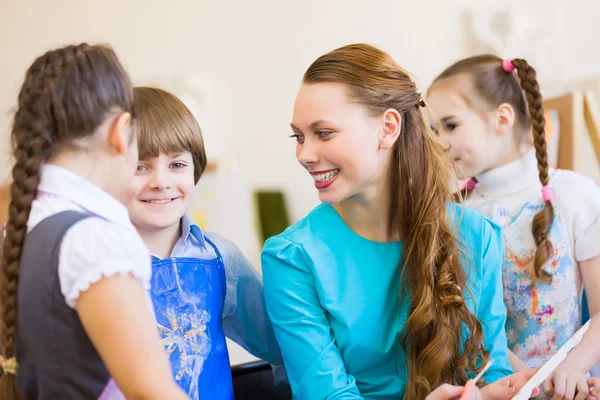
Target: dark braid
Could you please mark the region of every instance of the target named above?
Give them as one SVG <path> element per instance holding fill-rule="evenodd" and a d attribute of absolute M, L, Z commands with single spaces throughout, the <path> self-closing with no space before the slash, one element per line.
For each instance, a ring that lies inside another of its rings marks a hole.
<path fill-rule="evenodd" d="M 540 181 L 544 187 L 548 185 L 549 180 L 548 171 L 548 160 L 545 136 L 545 121 L 542 98 L 536 76 L 536 71 L 523 59 L 506 60 L 507 66 L 514 66 L 517 71 L 519 80 L 513 73 L 506 73 L 513 68 L 504 68 L 502 59 L 493 55 L 481 55 L 460 60 L 443 71 L 434 81 L 434 85 L 440 81 L 460 75 L 467 75 L 472 79 L 473 91 L 469 97 L 469 101 L 474 108 L 476 104 L 483 104 L 498 108 L 502 104 L 510 104 L 515 112 L 515 125 L 523 133 L 533 130 L 533 143 L 535 147 Z M 550 227 L 554 217 L 554 212 L 551 201 L 545 201 L 545 207 L 533 217 L 532 232 L 537 247 L 534 262 L 534 269 L 535 277 L 542 282 L 551 283 L 551 275 L 542 268 L 553 254 L 553 248 L 548 236 Z"/>
<path fill-rule="evenodd" d="M 520 81 L 521 86 L 525 92 L 529 110 L 532 127 L 534 143 L 535 148 L 540 181 L 543 187 L 547 186 L 549 182 L 547 145 L 545 135 L 545 120 L 542 97 L 534 68 L 528 65 L 526 61 L 522 59 L 515 59 L 511 62 L 516 68 Z M 552 276 L 546 271 L 543 268 L 546 262 L 552 257 L 553 251 L 553 246 L 548 236 L 552 222 L 554 218 L 554 211 L 553 206 L 550 200 L 546 200 L 544 207 L 534 216 L 532 224 L 532 232 L 537 248 L 535 256 L 534 265 L 535 276 L 541 281 L 547 283 L 552 283 Z"/>
<path fill-rule="evenodd" d="M 12 172 L 11 197 L 8 220 L 6 226 L 6 236 L 3 243 L 2 273 L 0 275 L 2 323 L 2 343 L 3 357 L 8 360 L 15 357 L 14 339 L 16 335 L 17 323 L 17 294 L 20 260 L 27 230 L 27 223 L 40 178 L 39 169 L 51 152 L 54 135 L 50 113 L 52 98 L 44 88 L 47 83 L 51 68 L 48 64 L 52 60 L 48 57 L 38 59 L 30 68 L 18 99 L 19 107 L 15 115 L 11 137 L 15 163 Z M 0 398 L 5 399 L 19 398 L 15 380 L 15 374 L 5 370 L 0 382 Z"/>
<path fill-rule="evenodd" d="M 2 319 L 1 333 L 3 374 L 0 378 L 0 399 L 5 400 L 19 399 L 15 378 L 17 371 L 14 341 L 16 336 L 18 315 L 18 288 L 20 261 L 27 232 L 27 223 L 40 181 L 40 170 L 43 164 L 58 151 L 61 145 L 80 137 L 91 135 L 111 110 L 118 108 L 126 112 L 133 112 L 132 90 L 130 81 L 112 50 L 107 47 L 82 44 L 51 51 L 36 59 L 27 72 L 20 92 L 11 135 L 12 147 L 15 163 L 12 171 L 11 198 L 5 238 L 3 244 L 2 269 L 0 275 L 0 307 Z"/>

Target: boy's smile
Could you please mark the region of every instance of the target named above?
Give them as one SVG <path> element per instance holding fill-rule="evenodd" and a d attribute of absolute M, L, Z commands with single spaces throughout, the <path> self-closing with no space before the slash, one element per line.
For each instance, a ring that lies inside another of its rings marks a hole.
<path fill-rule="evenodd" d="M 136 173 L 126 192 L 126 197 L 131 221 L 139 231 L 157 231 L 180 225 L 178 224 L 191 205 L 193 192 L 195 185 L 193 160 L 189 151 L 179 154 L 159 154 L 159 156 L 144 160 L 140 160 Z"/>

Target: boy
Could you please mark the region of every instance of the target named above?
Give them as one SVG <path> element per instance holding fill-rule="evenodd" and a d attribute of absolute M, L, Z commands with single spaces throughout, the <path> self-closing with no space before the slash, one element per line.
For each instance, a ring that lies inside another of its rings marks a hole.
<path fill-rule="evenodd" d="M 276 366 L 283 364 L 270 321 L 266 311 L 261 277 L 235 245 L 218 235 L 204 231 L 186 214 L 192 203 L 194 189 L 207 164 L 200 128 L 190 111 L 177 97 L 161 89 L 138 87 L 134 92 L 137 110 L 136 125 L 139 148 L 139 162 L 136 174 L 125 195 L 131 220 L 152 254 L 152 270 L 151 295 L 160 334 L 170 359 L 175 379 L 192 399 L 213 399 L 226 400 L 233 399 L 231 375 L 225 336 L 235 341 L 252 354 Z"/>

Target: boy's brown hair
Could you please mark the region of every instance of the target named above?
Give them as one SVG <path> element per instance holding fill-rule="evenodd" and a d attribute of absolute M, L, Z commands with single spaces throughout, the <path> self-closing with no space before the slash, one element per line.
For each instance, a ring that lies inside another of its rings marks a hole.
<path fill-rule="evenodd" d="M 136 107 L 136 118 L 135 122 L 137 132 L 140 160 L 158 157 L 161 152 L 165 154 L 175 154 L 185 152 L 190 152 L 193 158 L 195 183 L 197 184 L 207 165 L 207 160 L 201 130 L 194 116 L 181 100 L 174 95 L 162 89 L 147 87 L 134 87 L 134 100 Z"/>

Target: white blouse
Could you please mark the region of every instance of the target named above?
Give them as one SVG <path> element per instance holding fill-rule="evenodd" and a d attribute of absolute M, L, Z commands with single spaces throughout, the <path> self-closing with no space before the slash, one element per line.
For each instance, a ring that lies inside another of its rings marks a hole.
<path fill-rule="evenodd" d="M 109 277 L 115 274 L 130 274 L 138 279 L 146 291 L 150 288 L 151 268 L 151 261 L 148 250 L 129 219 L 128 211 L 119 201 L 90 182 L 70 171 L 54 165 L 47 164 L 42 167 L 40 183 L 37 197 L 34 201 L 28 223 L 28 233 L 41 221 L 60 212 L 71 210 L 90 213 L 98 217 L 86 219 L 76 224 L 68 230 L 62 241 L 59 256 L 58 274 L 62 293 L 68 306 L 75 308 L 80 294 L 103 277 Z"/>

